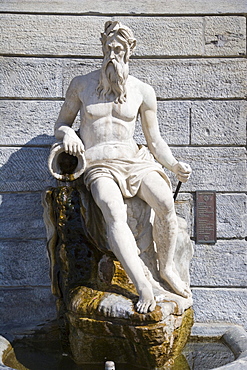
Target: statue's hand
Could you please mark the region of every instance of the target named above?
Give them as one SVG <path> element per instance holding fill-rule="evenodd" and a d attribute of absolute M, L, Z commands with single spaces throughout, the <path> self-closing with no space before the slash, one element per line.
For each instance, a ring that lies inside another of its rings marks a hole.
<path fill-rule="evenodd" d="M 81 140 L 74 131 L 70 133 L 65 133 L 63 139 L 63 143 L 65 152 L 75 156 L 83 154 L 85 150 L 84 146 Z"/>
<path fill-rule="evenodd" d="M 171 170 L 176 174 L 178 180 L 184 183 L 187 182 L 190 177 L 192 170 L 189 164 L 187 164 L 183 162 L 177 162 L 172 168 Z"/>

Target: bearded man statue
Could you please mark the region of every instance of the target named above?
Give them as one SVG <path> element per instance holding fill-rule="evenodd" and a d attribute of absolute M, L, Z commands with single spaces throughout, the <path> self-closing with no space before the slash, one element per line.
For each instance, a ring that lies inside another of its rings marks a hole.
<path fill-rule="evenodd" d="M 178 224 L 170 182 L 163 170 L 163 166 L 175 173 L 179 181 L 185 182 L 190 178 L 191 170 L 189 165 L 176 160 L 168 146 L 161 136 L 158 125 L 156 96 L 152 87 L 129 74 L 129 59 L 135 48 L 136 41 L 131 30 L 117 21 L 107 21 L 101 37 L 104 56 L 102 68 L 86 75 L 75 77 L 69 86 L 64 103 L 55 126 L 55 137 L 61 142 L 65 152 L 77 157 L 85 156 L 85 164 L 83 181 L 101 212 L 105 223 L 106 241 L 109 249 L 119 261 L 136 288 L 139 298 L 135 308 L 139 314 L 155 310 L 157 298 L 156 290 L 157 285 L 146 271 L 140 255 L 142 251 L 127 221 L 126 201 L 136 197 L 151 209 L 154 215 L 154 220 L 151 233 L 155 245 L 158 268 L 158 282 L 161 288 L 163 283 L 174 293 L 186 299 L 192 297 L 188 283 L 178 271 L 174 258 L 178 234 Z M 138 146 L 133 138 L 137 117 L 139 113 L 147 146 Z M 76 116 L 80 110 L 80 124 L 79 135 L 71 128 Z"/>

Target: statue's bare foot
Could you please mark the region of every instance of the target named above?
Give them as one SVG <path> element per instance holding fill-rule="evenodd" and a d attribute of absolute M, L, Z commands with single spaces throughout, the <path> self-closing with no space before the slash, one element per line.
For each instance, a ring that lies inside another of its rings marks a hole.
<path fill-rule="evenodd" d="M 147 312 L 151 312 L 155 309 L 156 305 L 156 302 L 153 295 L 152 288 L 150 291 L 149 287 L 145 287 L 139 291 L 139 299 L 136 305 L 136 309 L 138 313 L 146 314 Z"/>
<path fill-rule="evenodd" d="M 181 279 L 178 274 L 174 272 L 172 268 L 171 269 L 166 268 L 164 271 L 160 272 L 161 277 L 167 282 L 174 291 L 176 293 L 179 295 L 180 295 L 185 298 L 187 298 L 191 297 L 192 294 L 190 289 L 188 285 L 183 281 Z"/>

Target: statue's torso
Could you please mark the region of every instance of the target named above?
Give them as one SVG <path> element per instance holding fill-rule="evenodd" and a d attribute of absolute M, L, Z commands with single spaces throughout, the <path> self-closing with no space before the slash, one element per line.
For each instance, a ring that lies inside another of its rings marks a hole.
<path fill-rule="evenodd" d="M 92 161 L 105 159 L 124 158 L 130 158 L 139 150 L 133 138 L 138 111 L 142 101 L 142 96 L 136 84 L 136 79 L 129 76 L 127 83 L 127 100 L 123 103 L 114 103 L 114 96 L 107 101 L 99 97 L 96 91 L 98 81 L 93 79 L 88 86 L 81 91 L 80 98 L 82 102 L 81 111 L 81 116 L 80 135 L 86 150 L 86 157 L 88 161 Z"/>

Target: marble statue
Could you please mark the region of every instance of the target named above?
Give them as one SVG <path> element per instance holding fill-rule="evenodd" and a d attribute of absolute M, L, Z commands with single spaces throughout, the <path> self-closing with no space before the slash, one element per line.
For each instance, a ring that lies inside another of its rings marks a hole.
<path fill-rule="evenodd" d="M 104 56 L 101 69 L 73 79 L 69 87 L 55 127 L 56 142 L 51 149 L 48 166 L 52 174 L 58 181 L 57 186 L 47 188 L 43 193 L 44 219 L 47 230 L 47 248 L 49 256 L 52 293 L 57 297 L 56 306 L 63 350 L 78 364 L 97 363 L 110 365 L 123 363 L 142 366 L 149 369 L 166 368 L 178 358 L 188 339 L 193 322 L 192 297 L 190 289 L 189 264 L 193 254 L 193 249 L 185 221 L 176 215 L 170 181 L 164 171 L 163 166 L 174 172 L 180 182 L 187 182 L 192 171 L 189 165 L 176 160 L 160 134 L 156 114 L 156 98 L 153 88 L 128 74 L 129 59 L 135 48 L 136 41 L 131 30 L 117 21 L 107 21 L 101 38 Z M 147 145 L 138 145 L 133 139 L 136 120 L 140 118 Z M 80 126 L 78 132 L 71 127 L 80 110 Z"/>
<path fill-rule="evenodd" d="M 159 130 L 156 113 L 156 97 L 152 87 L 129 74 L 129 59 L 135 48 L 136 41 L 131 30 L 117 21 L 107 21 L 101 39 L 104 57 L 101 69 L 82 76 L 74 77 L 67 91 L 66 97 L 55 126 L 55 134 L 56 138 L 65 152 L 80 158 L 84 158 L 84 182 L 103 215 L 106 226 L 107 239 L 111 250 L 121 263 L 127 274 L 136 287 L 139 297 L 136 307 L 137 312 L 146 313 L 155 309 L 156 301 L 151 279 L 147 275 L 139 256 L 140 252 L 133 234 L 127 222 L 127 217 L 124 199 L 136 196 L 146 202 L 155 211 L 155 218 L 153 226 L 153 238 L 156 245 L 160 279 L 168 283 L 173 292 L 183 297 L 187 298 L 191 296 L 191 292 L 187 283 L 181 279 L 174 263 L 174 252 L 177 240 L 178 228 L 170 182 L 163 170 L 162 166 L 175 173 L 179 181 L 185 182 L 189 179 L 191 172 L 191 166 L 176 160 L 167 144 L 162 138 Z M 135 124 L 139 114 L 148 147 L 137 145 L 133 138 Z M 80 110 L 80 127 L 78 136 L 72 127 L 75 117 Z"/>

